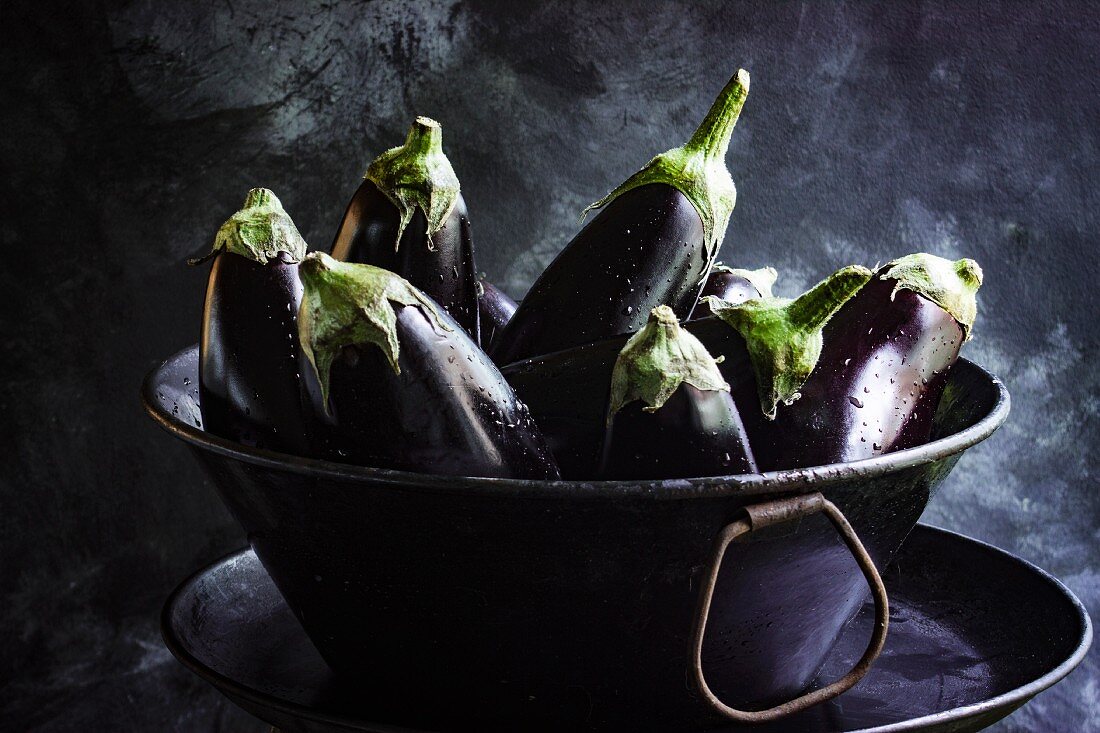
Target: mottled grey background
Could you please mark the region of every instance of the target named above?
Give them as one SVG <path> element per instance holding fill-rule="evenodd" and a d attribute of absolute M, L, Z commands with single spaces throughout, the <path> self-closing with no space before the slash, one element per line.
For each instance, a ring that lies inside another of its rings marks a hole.
<path fill-rule="evenodd" d="M 164 651 L 156 627 L 159 604 L 179 579 L 244 540 L 184 450 L 143 417 L 136 397 L 141 376 L 160 359 L 197 338 L 204 272 L 185 268 L 183 258 L 202 249 L 251 185 L 273 187 L 314 247 L 327 247 L 346 201 L 371 157 L 399 141 L 416 113 L 437 117 L 471 209 L 481 269 L 518 297 L 576 229 L 578 213 L 654 154 L 684 140 L 714 95 L 740 64 L 753 72 L 753 87 L 728 160 L 741 194 L 722 253 L 727 263 L 780 268 L 780 291 L 793 294 L 840 264 L 875 262 L 915 250 L 979 259 L 987 273 L 976 336 L 966 353 L 1003 377 L 1014 394 L 1014 415 L 996 437 L 969 452 L 925 519 L 988 540 L 1030 559 L 1062 578 L 1100 618 L 1100 500 L 1093 449 L 1097 439 L 1097 232 L 1100 228 L 1100 22 L 1087 3 L 625 2 L 346 4 L 257 1 L 93 3 L 30 7 L 0 2 L 0 240 L 3 244 L 0 401 L 0 726 L 13 730 L 261 730 L 179 666 Z M 1094 651 L 1079 671 L 998 726 L 998 731 L 1100 730 L 1100 653 Z"/>

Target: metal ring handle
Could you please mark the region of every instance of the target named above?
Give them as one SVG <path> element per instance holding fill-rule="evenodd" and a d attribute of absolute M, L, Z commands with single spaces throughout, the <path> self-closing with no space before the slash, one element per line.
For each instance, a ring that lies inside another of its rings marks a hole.
<path fill-rule="evenodd" d="M 836 697 L 857 684 L 868 671 L 884 646 L 889 620 L 889 605 L 885 587 L 873 561 L 843 513 L 819 492 L 797 497 L 752 505 L 744 508 L 746 516 L 727 525 L 717 537 L 706 581 L 700 590 L 699 603 L 693 631 L 693 670 L 695 683 L 712 708 L 729 720 L 744 723 L 762 723 L 785 717 Z M 718 575 L 727 547 L 737 537 L 765 527 L 812 515 L 822 511 L 831 521 L 855 559 L 870 586 L 875 605 L 876 621 L 867 649 L 854 667 L 840 679 L 824 687 L 804 694 L 785 703 L 761 711 L 744 711 L 733 708 L 720 701 L 707 685 L 702 667 L 702 647 L 712 598 Z"/>

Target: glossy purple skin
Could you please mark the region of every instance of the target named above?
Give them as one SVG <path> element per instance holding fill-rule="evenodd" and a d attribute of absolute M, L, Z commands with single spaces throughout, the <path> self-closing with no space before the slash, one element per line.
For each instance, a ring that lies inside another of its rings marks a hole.
<path fill-rule="evenodd" d="M 422 211 L 416 211 L 401 236 L 400 247 L 396 246 L 399 212 L 386 196 L 370 180 L 364 180 L 350 200 L 329 254 L 338 260 L 374 265 L 398 274 L 427 294 L 451 314 L 476 342 L 479 338 L 479 316 L 477 280 L 470 226 L 464 201 L 460 194 L 451 213 L 440 230 L 432 235 L 430 249 L 426 236 L 427 223 Z"/>
<path fill-rule="evenodd" d="M 493 363 L 453 319 L 442 312 L 440 320 L 452 330 L 438 330 L 418 306 L 396 306 L 400 374 L 395 373 L 379 347 L 373 345 L 347 346 L 333 364 L 330 375 L 330 414 L 324 410 L 315 371 L 307 362 L 303 364 L 314 456 L 350 463 L 440 475 L 510 478 L 557 479 L 557 466 L 536 424 Z"/>
<path fill-rule="evenodd" d="M 563 476 L 569 479 L 591 479 L 598 474 L 604 437 L 610 390 L 610 380 L 615 361 L 630 335 L 625 334 L 502 367 L 502 372 L 519 396 L 529 407 L 551 447 Z M 719 368 L 736 398 L 740 385 L 747 384 L 751 393 L 748 409 L 758 409 L 759 402 L 755 395 L 755 382 L 743 339 L 729 326 L 715 317 L 686 322 L 684 328 L 698 338 L 713 357 L 725 356 Z M 742 414 L 747 408 L 735 399 L 738 408 Z M 738 452 L 732 444 L 729 450 L 731 457 Z M 691 475 L 702 475 L 692 470 Z"/>
<path fill-rule="evenodd" d="M 912 291 L 902 290 L 890 299 L 896 282 L 875 277 L 837 312 L 824 329 L 824 347 L 818 363 L 793 405 L 779 405 L 775 421 L 765 420 L 760 410 L 746 409 L 750 391 L 744 383 L 735 394 L 760 468 L 765 471 L 849 462 L 923 444 L 930 439 L 932 422 L 946 383 L 949 370 L 956 360 L 965 335 L 956 320 L 939 306 Z"/>
<path fill-rule="evenodd" d="M 605 433 L 603 453 L 596 478 L 614 480 L 683 478 L 756 472 L 756 466 L 739 413 L 728 392 L 704 391 L 685 383 L 681 385 L 663 405 L 654 412 L 645 412 L 641 400 L 624 405 L 612 418 Z"/>
<path fill-rule="evenodd" d="M 736 304 L 760 297 L 761 293 L 748 279 L 738 274 L 720 270 L 712 270 L 708 276 L 699 295 L 700 299 L 691 315 L 691 319 L 699 319 L 713 315 L 708 305 L 702 299 L 708 296 L 714 296 L 726 301 Z"/>
<path fill-rule="evenodd" d="M 702 223 L 693 205 L 680 191 L 663 184 L 649 184 L 626 192 L 599 211 L 545 270 L 522 301 L 511 320 L 494 341 L 492 355 L 497 363 L 506 364 L 624 333 L 633 333 L 644 325 L 653 307 L 668 304 L 680 319 L 685 319 L 694 307 L 704 276 L 711 264 L 705 252 Z"/>
<path fill-rule="evenodd" d="M 486 351 L 490 351 L 494 339 L 497 334 L 509 321 L 518 307 L 516 301 L 483 277 L 478 279 L 483 289 L 478 301 L 479 309 L 481 336 L 481 345 Z"/>
<path fill-rule="evenodd" d="M 200 349 L 199 385 L 201 410 L 206 430 L 247 445 L 303 455 L 306 451 L 298 372 L 297 314 L 302 295 L 296 264 L 285 253 L 263 265 L 240 255 L 222 251 L 213 258 L 205 298 Z"/>

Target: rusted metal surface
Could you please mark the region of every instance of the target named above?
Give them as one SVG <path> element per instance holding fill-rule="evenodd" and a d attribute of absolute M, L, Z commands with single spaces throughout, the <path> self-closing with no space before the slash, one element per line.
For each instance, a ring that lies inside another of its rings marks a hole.
<path fill-rule="evenodd" d="M 695 622 L 692 639 L 693 653 L 692 677 L 703 696 L 714 709 L 729 720 L 746 723 L 761 723 L 780 719 L 836 697 L 857 684 L 868 672 L 884 646 L 889 624 L 889 604 L 886 589 L 872 559 L 843 513 L 820 493 L 815 493 L 751 505 L 743 508 L 746 518 L 741 518 L 727 525 L 717 537 L 706 581 L 700 590 L 699 612 Z M 782 704 L 758 711 L 739 710 L 724 703 L 714 694 L 706 682 L 702 661 L 702 649 L 711 602 L 723 559 L 729 546 L 735 539 L 765 527 L 807 517 L 822 511 L 834 525 L 864 574 L 871 589 L 876 611 L 876 620 L 866 651 L 853 668 L 841 678 L 821 688 L 808 692 Z"/>

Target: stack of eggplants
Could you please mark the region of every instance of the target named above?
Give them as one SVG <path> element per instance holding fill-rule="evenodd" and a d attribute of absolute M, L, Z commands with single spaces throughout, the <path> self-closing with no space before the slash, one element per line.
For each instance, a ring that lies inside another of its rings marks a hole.
<path fill-rule="evenodd" d="M 496 367 L 463 326 L 438 303 L 395 272 L 368 264 L 340 262 L 322 253 L 305 254 L 306 245 L 276 197 L 266 189 L 251 190 L 243 208 L 222 226 L 215 241 L 200 343 L 200 401 L 206 430 L 257 447 L 384 468 L 453 475 L 553 480 L 559 476 L 554 460 L 530 414 Z"/>
<path fill-rule="evenodd" d="M 809 467 L 857 460 L 922 444 L 929 439 L 934 415 L 947 381 L 948 372 L 969 334 L 976 314 L 976 293 L 983 277 L 979 265 L 969 258 L 952 261 L 926 254 L 913 254 L 884 265 L 830 317 L 822 332 L 823 344 L 813 370 L 799 380 L 796 399 L 777 409 L 771 420 L 766 410 L 746 410 L 746 421 L 761 470 Z M 720 318 L 747 334 L 754 326 L 745 312 L 746 306 L 711 299 L 710 306 Z M 743 382 L 739 396 L 743 405 L 751 401 L 751 386 Z"/>
<path fill-rule="evenodd" d="M 251 447 L 387 469 L 448 475 L 532 479 L 657 480 L 801 468 L 864 459 L 927 442 L 950 369 L 971 334 L 982 272 L 972 259 L 950 261 L 924 252 L 903 256 L 879 268 L 843 267 L 794 299 L 773 296 L 774 268 L 741 269 L 715 263 L 737 196 L 724 156 L 747 96 L 750 77 L 742 69 L 730 80 L 688 142 L 659 155 L 587 210 L 599 210 L 544 271 L 519 305 L 476 271 L 470 217 L 456 173 L 443 151 L 440 124 L 418 116 L 403 143 L 371 161 L 338 226 L 329 253 L 306 253 L 307 245 L 274 193 L 258 187 L 216 233 L 211 259 L 200 345 L 200 399 L 205 430 Z"/>

